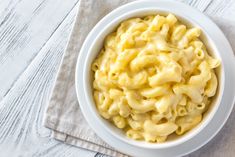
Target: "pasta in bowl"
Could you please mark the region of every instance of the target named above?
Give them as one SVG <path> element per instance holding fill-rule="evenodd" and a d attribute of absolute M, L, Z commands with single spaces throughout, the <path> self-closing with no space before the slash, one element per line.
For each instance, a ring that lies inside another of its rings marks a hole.
<path fill-rule="evenodd" d="M 158 143 L 165 142 L 170 135 L 181 136 L 191 130 L 199 124 L 210 106 L 211 102 L 217 91 L 218 81 L 215 71 L 220 65 L 220 61 L 209 54 L 204 43 L 200 38 L 201 33 L 201 29 L 197 27 L 189 27 L 176 18 L 173 14 L 164 15 L 156 14 L 142 17 L 136 17 L 125 20 L 111 33 L 106 36 L 102 49 L 92 64 L 91 69 L 93 72 L 93 94 L 96 106 L 99 113 L 103 118 L 108 120 L 118 128 L 123 130 L 127 137 L 137 140 L 142 140 L 153 143 Z"/>

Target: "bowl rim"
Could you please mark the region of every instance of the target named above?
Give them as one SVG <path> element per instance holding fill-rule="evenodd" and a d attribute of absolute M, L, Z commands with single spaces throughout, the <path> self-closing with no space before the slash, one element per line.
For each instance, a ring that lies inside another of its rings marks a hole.
<path fill-rule="evenodd" d="M 129 3 L 117 9 L 116 9 L 107 15 L 96 25 L 93 30 L 97 27 L 97 25 L 100 25 L 98 24 L 103 22 L 106 17 L 115 11 L 117 12 L 117 11 L 126 6 L 129 6 L 135 3 L 152 2 L 154 1 L 138 1 L 140 2 L 135 2 Z M 76 74 L 76 79 L 75 77 L 76 85 L 76 89 L 78 98 L 80 97 L 79 94 L 78 85 L 79 87 L 78 82 L 78 73 L 79 65 L 77 61 Z M 161 145 L 160 147 L 159 143 L 156 148 L 156 143 L 155 145 L 154 143 L 155 147 L 145 147 L 147 148 L 151 148 L 155 149 L 160 148 L 168 148 L 169 146 L 164 147 Z M 184 18 L 191 23 L 192 20 L 184 16 L 180 15 L 177 16 L 180 16 Z M 85 112 L 83 106 L 84 105 L 80 105 L 83 113 L 84 114 L 82 115 L 86 115 L 84 113 Z M 214 116 L 216 112 L 215 108 L 214 111 L 215 109 L 213 116 L 211 116 L 211 117 L 207 124 L 209 123 L 209 122 Z M 81 53 L 80 53 L 78 59 L 78 61 L 81 60 Z M 85 42 L 84 43 L 88 42 L 87 41 L 87 40 L 92 32 L 91 30 L 91 32 L 88 36 Z M 165 9 L 161 9 L 166 11 L 167 12 L 171 12 L 172 14 L 172 11 L 168 11 L 168 10 L 164 8 Z M 176 145 L 170 145 L 173 146 L 180 144 L 178 143 L 174 144 Z M 84 47 L 83 46 L 80 52 L 84 49 Z M 217 106 L 216 109 L 218 109 L 219 105 L 215 105 Z M 129 13 L 127 12 L 126 14 L 129 14 L 131 12 L 129 10 Z M 177 3 L 175 2 L 170 2 L 171 4 L 173 3 Z M 221 100 L 220 99 L 219 104 L 221 104 Z M 141 147 L 138 145 L 134 145 L 139 147 Z M 92 46 L 91 46 L 89 50 L 90 51 Z M 221 98 L 223 94 L 222 92 L 221 96 Z M 216 25 L 217 29 L 219 28 Z M 87 121 L 87 117 L 85 116 L 86 119 Z M 144 9 L 140 9 L 138 10 L 142 10 Z M 194 23 L 198 23 L 196 22 L 194 21 Z M 221 61 L 223 61 L 222 59 L 221 57 Z M 87 100 L 87 96 L 85 96 L 86 98 Z M 93 104 L 90 104 L 87 106 L 91 105 Z M 155 2 L 157 3 L 160 1 Z M 81 75 L 85 76 L 84 74 Z M 174 11 L 173 14 L 175 14 Z M 123 17 L 124 15 L 126 16 L 124 13 Z M 203 31 L 205 31 L 204 28 Z M 100 35 L 99 33 L 98 37 Z M 85 92 L 84 92 L 85 94 L 87 93 Z M 203 129 L 205 127 L 204 125 Z M 201 131 L 200 129 L 199 133 Z M 116 135 L 115 133 L 114 137 Z M 166 0 L 164 1 L 167 2 Z M 87 89 L 82 89 L 85 90 Z M 89 98 L 92 99 L 94 98 Z M 208 116 L 207 119 L 209 118 Z M 95 130 L 94 127 L 93 129 Z M 113 133 L 112 131 L 111 134 Z M 189 7 L 188 5 L 187 7 Z M 149 10 L 148 8 L 147 10 Z M 200 14 L 202 14 L 201 12 Z M 120 15 L 119 17 L 121 17 Z M 201 28 L 203 28 L 202 26 Z M 84 46 L 84 44 L 82 45 Z M 80 100 L 78 101 L 80 102 Z M 86 102 L 82 102 L 84 103 Z M 81 104 L 83 103 L 81 103 L 79 103 Z M 129 144 L 131 144 L 130 142 Z M 208 18 L 207 19 L 208 21 Z M 94 42 L 93 43 L 94 45 Z"/>

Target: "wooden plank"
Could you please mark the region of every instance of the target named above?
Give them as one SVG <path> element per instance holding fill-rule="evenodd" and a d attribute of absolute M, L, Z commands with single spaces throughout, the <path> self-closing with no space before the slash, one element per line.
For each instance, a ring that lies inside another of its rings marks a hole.
<path fill-rule="evenodd" d="M 213 0 L 180 0 L 183 2 L 197 9 L 198 9 L 198 10 L 203 12 L 212 1 Z"/>
<path fill-rule="evenodd" d="M 223 18 L 229 19 L 231 20 L 235 20 L 235 1 L 233 0 L 213 0 L 212 2 L 205 11 L 205 13 L 206 13 L 210 15 L 217 16 Z"/>
<path fill-rule="evenodd" d="M 43 127 L 42 124 L 43 113 L 47 104 L 55 76 L 67 42 L 69 34 L 70 33 L 78 5 L 76 5 L 61 25 L 57 28 L 56 32 L 52 35 L 44 46 L 37 54 L 20 77 L 14 84 L 7 94 L 0 103 L 0 155 L 4 155 L 2 151 L 3 149 L 6 157 L 15 155 L 20 156 L 34 156 L 38 157 L 65 156 L 69 156 L 74 157 L 79 155 L 89 157 L 94 156 L 95 153 L 86 151 L 79 148 L 67 145 L 50 138 L 51 131 Z"/>
<path fill-rule="evenodd" d="M 9 17 L 11 12 L 13 11 L 19 0 L 8 0 L 10 1 L 5 0 L 4 1 L 0 1 L 0 16 L 1 14 L 0 19 L 0 27 Z"/>
<path fill-rule="evenodd" d="M 40 50 L 50 38 L 51 36 L 61 24 L 71 10 L 78 2 L 78 0 L 55 0 L 34 0 L 36 1 L 28 0 L 23 0 L 19 1 L 15 0 L 8 2 L 8 0 L 5 0 L 0 3 L 2 3 L 1 7 L 6 7 L 5 9 L 1 8 L 0 21 L 0 72 L 1 76 L 0 81 L 5 83 L 1 84 L 0 93 L 0 101 L 3 97 L 9 90 L 13 84 L 20 75 L 27 67 Z"/>

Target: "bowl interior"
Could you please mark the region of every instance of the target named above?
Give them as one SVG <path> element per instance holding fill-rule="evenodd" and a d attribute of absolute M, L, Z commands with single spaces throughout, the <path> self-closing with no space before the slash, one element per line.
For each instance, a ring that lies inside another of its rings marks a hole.
<path fill-rule="evenodd" d="M 191 138 L 198 133 L 207 125 L 214 115 L 220 103 L 223 91 L 224 82 L 223 63 L 220 55 L 216 46 L 213 42 L 213 39 L 210 38 L 205 30 L 199 25 L 189 17 L 186 15 L 177 14 L 177 12 L 168 11 L 157 8 L 148 8 L 144 9 L 136 10 L 127 13 L 115 19 L 108 25 L 99 32 L 96 39 L 94 39 L 93 43 L 88 51 L 88 54 L 85 60 L 84 71 L 85 93 L 86 97 L 93 112 L 96 116 L 98 120 L 104 124 L 104 128 L 110 132 L 113 135 L 121 140 L 136 146 L 144 147 L 149 148 L 160 148 L 173 146 L 184 142 Z M 91 65 L 94 60 L 97 56 L 103 46 L 103 42 L 106 36 L 115 30 L 119 25 L 123 21 L 130 18 L 137 17 L 143 17 L 149 15 L 154 15 L 158 14 L 162 15 L 166 15 L 169 13 L 173 13 L 177 18 L 181 22 L 189 27 L 199 27 L 202 31 L 201 39 L 205 44 L 210 55 L 217 58 L 221 60 L 221 67 L 216 69 L 216 73 L 218 80 L 218 87 L 216 95 L 213 100 L 207 112 L 204 113 L 202 122 L 200 123 L 194 128 L 181 136 L 171 135 L 168 138 L 166 142 L 162 143 L 149 143 L 142 141 L 137 141 L 127 138 L 123 131 L 117 128 L 111 123 L 101 117 L 98 112 L 93 98 L 93 91 L 92 87 L 93 79 L 93 74 L 91 70 Z"/>

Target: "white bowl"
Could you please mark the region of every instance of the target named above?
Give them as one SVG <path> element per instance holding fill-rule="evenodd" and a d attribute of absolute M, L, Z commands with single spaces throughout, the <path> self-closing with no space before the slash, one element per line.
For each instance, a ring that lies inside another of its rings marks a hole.
<path fill-rule="evenodd" d="M 131 11 L 126 12 L 121 15 L 116 17 L 109 23 L 99 31 L 97 37 L 94 39 L 87 52 L 87 57 L 85 58 L 84 73 L 84 87 L 85 95 L 88 102 L 92 106 L 92 110 L 97 114 L 97 110 L 94 101 L 93 97 L 92 84 L 93 81 L 91 77 L 92 74 L 91 69 L 91 65 L 97 55 L 100 51 L 103 45 L 104 38 L 109 34 L 114 31 L 121 22 L 127 19 L 134 17 L 141 17 L 155 14 L 166 15 L 170 12 L 164 9 L 152 6 L 154 7 L 143 8 Z M 174 146 L 184 142 L 194 136 L 206 126 L 212 118 L 218 108 L 223 93 L 224 85 L 224 74 L 223 63 L 222 61 L 221 69 L 218 73 L 219 78 L 219 84 L 218 93 L 214 102 L 213 107 L 209 107 L 211 111 L 207 112 L 207 116 L 205 116 L 200 124 L 189 132 L 184 135 L 178 136 L 173 139 L 168 140 L 163 143 L 151 143 L 133 140 L 129 138 L 127 138 L 125 134 L 118 129 L 111 123 L 107 122 L 107 120 L 104 120 L 101 116 L 97 116 L 98 119 L 101 120 L 104 125 L 103 126 L 109 133 L 123 141 L 130 144 L 141 147 L 157 149 L 161 148 L 165 148 Z M 187 24 L 192 26 L 196 26 L 201 28 L 204 36 L 204 43 L 207 43 L 207 47 L 211 49 L 211 52 L 215 52 L 212 55 L 221 60 L 220 54 L 219 53 L 211 38 L 208 35 L 204 28 L 200 26 L 197 22 L 192 20 L 191 18 L 181 14 L 174 13 L 180 21 Z"/>
<path fill-rule="evenodd" d="M 146 156 L 146 153 L 151 156 L 157 153 L 165 156 L 180 155 L 191 152 L 193 150 L 200 147 L 211 139 L 220 129 L 227 119 L 231 111 L 233 106 L 235 89 L 231 89 L 228 85 L 235 84 L 230 80 L 234 80 L 234 63 L 231 56 L 233 55 L 231 47 L 221 31 L 213 22 L 201 13 L 190 7 L 181 3 L 166 0 L 160 1 L 139 1 L 127 4 L 113 11 L 106 16 L 95 26 L 86 39 L 80 51 L 77 63 L 76 76 L 76 89 L 79 103 L 85 118 L 96 133 L 105 141 L 117 149 L 131 155 L 140 156 Z M 140 17 L 153 14 L 161 14 L 165 15 L 172 12 L 178 19 L 190 26 L 196 26 L 202 28 L 202 39 L 212 55 L 221 60 L 222 64 L 220 70 L 216 70 L 219 77 L 219 86 L 216 97 L 213 102 L 210 108 L 206 113 L 201 123 L 193 129 L 184 135 L 177 138 L 173 137 L 163 143 L 149 143 L 141 141 L 137 141 L 127 138 L 124 133 L 99 115 L 94 102 L 92 88 L 92 79 L 91 64 L 100 51 L 103 45 L 104 38 L 110 33 L 123 21 L 132 17 Z M 219 109 L 225 101 L 229 104 L 223 114 L 222 120 L 220 125 L 217 125 L 212 121 L 222 115 L 221 109 Z M 207 131 L 213 124 L 214 130 Z M 206 135 L 206 138 L 202 139 L 198 137 Z M 191 143 L 191 145 L 186 145 L 187 143 Z M 180 151 L 175 148 L 181 148 Z M 227 52 L 225 54 L 220 52 Z M 228 72 L 229 70 L 233 72 Z"/>

